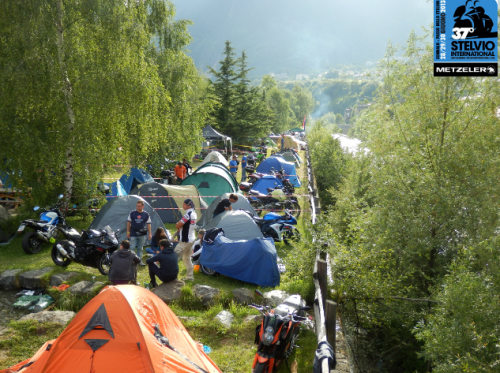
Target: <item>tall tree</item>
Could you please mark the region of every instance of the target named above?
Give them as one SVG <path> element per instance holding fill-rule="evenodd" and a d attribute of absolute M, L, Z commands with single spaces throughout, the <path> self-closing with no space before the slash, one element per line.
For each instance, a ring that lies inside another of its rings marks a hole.
<path fill-rule="evenodd" d="M 184 21 L 174 21 L 172 4 L 162 0 L 127 2 L 116 0 L 14 0 L 0 3 L 0 73 L 0 131 L 10 136 L 0 136 L 0 170 L 9 171 L 15 184 L 25 188 L 30 187 L 33 196 L 40 198 L 60 190 L 71 196 L 76 182 L 85 190 L 93 186 L 103 174 L 103 164 L 127 163 L 140 164 L 151 151 L 169 143 L 169 134 L 175 132 L 171 114 L 175 107 L 171 102 L 177 98 L 163 87 L 165 80 L 158 74 L 158 60 L 149 53 L 156 48 L 177 53 L 189 39 Z M 188 144 L 199 135 L 193 132 L 176 144 Z"/>
<path fill-rule="evenodd" d="M 224 53 L 224 58 L 220 63 L 219 71 L 209 67 L 210 71 L 215 79 L 211 81 L 210 96 L 214 103 L 211 115 L 213 124 L 215 128 L 230 136 L 234 139 L 247 139 L 253 137 L 259 137 L 264 135 L 270 130 L 271 124 L 272 113 L 265 104 L 263 94 L 259 91 L 257 87 L 251 87 L 247 76 L 250 69 L 247 64 L 247 57 L 244 51 L 240 58 L 235 58 L 234 50 L 231 46 L 229 41 L 226 41 Z"/>

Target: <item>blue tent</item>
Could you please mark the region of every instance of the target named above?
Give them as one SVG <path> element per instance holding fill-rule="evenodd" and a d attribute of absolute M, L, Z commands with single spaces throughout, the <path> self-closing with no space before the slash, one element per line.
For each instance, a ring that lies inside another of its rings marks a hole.
<path fill-rule="evenodd" d="M 223 275 L 243 281 L 263 286 L 275 287 L 279 285 L 280 281 L 280 274 L 278 269 L 276 249 L 272 238 L 258 238 L 247 241 L 233 241 L 219 234 L 212 244 L 204 242 L 200 259 L 200 264 L 218 272 Z"/>
<path fill-rule="evenodd" d="M 284 161 L 282 157 L 270 157 L 260 163 L 256 170 L 258 172 L 264 173 L 268 173 L 272 169 L 278 171 L 283 167 L 286 176 L 284 177 L 291 182 L 294 187 L 301 187 L 301 183 L 297 175 L 294 163 Z"/>
<path fill-rule="evenodd" d="M 257 191 L 263 194 L 268 194 L 267 188 L 270 188 L 283 187 L 282 183 L 279 179 L 274 176 L 270 175 L 266 175 L 259 179 L 253 184 L 252 189 L 253 190 Z"/>
<path fill-rule="evenodd" d="M 103 183 L 106 185 L 110 188 L 110 191 L 108 195 L 106 195 L 106 198 L 112 198 L 124 196 L 128 195 L 120 181 L 116 181 L 112 183 Z"/>
<path fill-rule="evenodd" d="M 154 182 L 154 180 L 148 172 L 142 169 L 131 168 L 130 175 L 124 174 L 119 180 L 123 187 L 125 192 L 127 194 L 138 185 L 143 183 Z"/>

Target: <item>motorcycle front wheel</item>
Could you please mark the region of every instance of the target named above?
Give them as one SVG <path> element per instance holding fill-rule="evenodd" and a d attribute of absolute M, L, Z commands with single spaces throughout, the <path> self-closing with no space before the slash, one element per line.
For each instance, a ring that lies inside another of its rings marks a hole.
<path fill-rule="evenodd" d="M 299 203 L 296 201 L 287 201 L 285 205 L 285 208 L 289 210 L 291 210 L 290 213 L 292 215 L 297 219 L 298 219 L 301 213 L 301 209 Z"/>
<path fill-rule="evenodd" d="M 96 262 L 97 268 L 101 274 L 107 276 L 109 273 L 109 269 L 110 271 L 111 264 L 109 260 L 109 254 L 108 256 L 105 252 L 104 254 L 97 258 L 97 264 Z"/>
<path fill-rule="evenodd" d="M 268 372 L 269 361 L 267 361 L 264 363 L 257 362 L 255 366 L 252 371 L 252 373 L 263 373 Z"/>
<path fill-rule="evenodd" d="M 300 241 L 300 233 L 297 229 L 293 229 L 293 230 L 286 231 L 283 235 L 283 240 L 286 245 L 291 245 Z"/>
<path fill-rule="evenodd" d="M 29 232 L 24 235 L 24 236 L 22 240 L 22 247 L 26 254 L 30 254 L 28 255 L 39 253 L 42 248 L 43 241 L 39 238 L 36 232 Z"/>
<path fill-rule="evenodd" d="M 59 244 L 63 246 L 63 248 L 65 248 L 69 246 L 69 244 L 67 240 L 60 240 L 62 241 L 57 241 L 53 246 L 51 252 L 51 257 L 54 263 L 58 266 L 68 266 L 71 262 L 71 260 L 65 257 L 61 254 L 57 248 L 58 243 Z"/>

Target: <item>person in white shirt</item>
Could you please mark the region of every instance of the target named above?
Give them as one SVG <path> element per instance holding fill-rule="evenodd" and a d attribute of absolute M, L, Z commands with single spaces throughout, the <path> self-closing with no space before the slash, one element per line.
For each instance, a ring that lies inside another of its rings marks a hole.
<path fill-rule="evenodd" d="M 195 207 L 194 202 L 190 199 L 186 199 L 183 204 L 183 209 L 186 210 L 186 213 L 179 222 L 176 223 L 176 228 L 179 232 L 179 242 L 175 250 L 179 257 L 181 257 L 186 268 L 186 277 L 181 280 L 185 281 L 194 281 L 193 270 L 193 266 L 191 259 L 192 250 L 195 240 L 195 227 L 197 219 L 197 215 L 194 208 Z"/>

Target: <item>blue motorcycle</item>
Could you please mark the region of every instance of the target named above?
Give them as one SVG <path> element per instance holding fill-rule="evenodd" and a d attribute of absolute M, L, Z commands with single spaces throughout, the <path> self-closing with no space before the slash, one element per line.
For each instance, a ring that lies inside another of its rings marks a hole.
<path fill-rule="evenodd" d="M 271 212 L 267 213 L 263 218 L 250 215 L 261 230 L 264 237 L 270 237 L 276 242 L 283 242 L 288 245 L 294 242 L 298 242 L 300 239 L 300 233 L 296 227 L 297 221 L 295 217 L 287 210 L 285 210 L 285 214 L 281 215 L 277 213 Z"/>
<path fill-rule="evenodd" d="M 41 250 L 43 242 L 47 242 L 54 243 L 56 238 L 58 237 L 58 233 L 57 226 L 60 225 L 66 226 L 65 218 L 57 206 L 55 206 L 48 209 L 43 209 L 40 215 L 40 220 L 30 219 L 22 221 L 18 229 L 18 233 L 23 233 L 26 227 L 34 229 L 34 231 L 26 232 L 22 240 L 22 247 L 26 254 L 36 254 Z M 33 210 L 37 212 L 40 208 L 37 205 Z"/>

